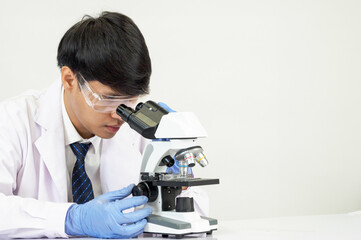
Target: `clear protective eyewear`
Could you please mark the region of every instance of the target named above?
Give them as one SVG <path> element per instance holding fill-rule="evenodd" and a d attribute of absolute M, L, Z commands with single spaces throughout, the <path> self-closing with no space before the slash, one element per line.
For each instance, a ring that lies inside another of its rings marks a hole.
<path fill-rule="evenodd" d="M 138 97 L 134 97 L 130 98 L 127 96 L 112 96 L 100 94 L 98 94 L 94 92 L 93 91 L 88 83 L 83 76 L 79 73 L 78 72 L 79 79 L 78 77 L 79 86 L 87 104 L 91 107 L 96 111 L 104 113 L 108 113 L 112 112 L 121 104 L 123 104 L 129 107 L 133 108 L 137 105 Z"/>

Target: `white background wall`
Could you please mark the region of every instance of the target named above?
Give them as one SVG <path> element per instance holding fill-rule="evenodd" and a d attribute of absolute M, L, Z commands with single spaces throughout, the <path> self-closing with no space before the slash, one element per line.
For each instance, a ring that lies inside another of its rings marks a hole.
<path fill-rule="evenodd" d="M 149 48 L 153 65 L 153 73 L 151 83 L 152 99 L 165 102 L 177 110 L 196 112 L 209 133 L 209 137 L 200 141 L 211 163 L 207 168 L 195 170 L 199 175 L 205 177 L 220 177 L 221 185 L 205 187 L 211 198 L 211 215 L 223 219 L 251 218 L 296 215 L 340 213 L 361 209 L 361 55 L 361 1 L 343 0 L 263 0 L 185 0 L 171 1 L 167 0 L 139 1 L 105 0 L 101 1 L 1 0 L 0 19 L 0 101 L 28 89 L 43 89 L 60 77 L 56 64 L 57 46 L 63 34 L 85 14 L 95 15 L 104 10 L 118 11 L 131 17 L 143 32 Z"/>

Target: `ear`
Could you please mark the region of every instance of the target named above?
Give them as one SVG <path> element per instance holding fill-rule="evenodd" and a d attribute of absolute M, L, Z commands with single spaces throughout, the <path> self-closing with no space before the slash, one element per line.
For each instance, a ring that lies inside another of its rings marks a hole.
<path fill-rule="evenodd" d="M 77 83 L 77 79 L 74 73 L 69 67 L 65 66 L 61 68 L 61 78 L 63 86 L 66 91 L 70 91 L 76 88 L 77 88 L 78 84 Z"/>

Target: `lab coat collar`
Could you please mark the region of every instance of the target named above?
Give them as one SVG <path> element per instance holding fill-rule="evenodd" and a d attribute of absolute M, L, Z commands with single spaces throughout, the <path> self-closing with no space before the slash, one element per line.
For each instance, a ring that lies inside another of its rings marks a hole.
<path fill-rule="evenodd" d="M 50 86 L 47 91 L 44 92 L 39 101 L 39 105 L 38 110 L 35 116 L 35 121 L 41 128 L 41 136 L 34 142 L 39 152 L 42 160 L 45 164 L 53 181 L 58 189 L 60 199 L 65 202 L 67 201 L 67 176 L 65 156 L 65 151 L 64 128 L 58 126 L 63 126 L 63 123 L 61 107 L 61 83 L 60 79 Z"/>
<path fill-rule="evenodd" d="M 58 190 L 59 196 L 56 198 L 63 202 L 67 202 L 67 174 L 65 154 L 65 149 L 64 124 L 62 114 L 61 98 L 62 90 L 61 81 L 59 80 L 51 86 L 40 98 L 38 110 L 35 116 L 35 122 L 40 126 L 41 130 L 40 137 L 34 142 L 40 154 L 42 160 L 45 164 L 54 183 Z M 113 191 L 125 187 L 124 182 L 118 181 L 114 181 L 114 179 L 119 179 L 119 169 L 123 169 L 122 174 L 122 179 L 127 179 L 127 182 L 138 182 L 138 176 L 134 174 L 134 171 L 139 171 L 141 162 L 141 154 L 135 143 L 139 141 L 139 134 L 137 134 L 125 123 L 119 130 L 117 134 L 111 139 L 102 139 L 103 143 L 100 149 L 100 174 L 102 189 L 103 192 Z"/>

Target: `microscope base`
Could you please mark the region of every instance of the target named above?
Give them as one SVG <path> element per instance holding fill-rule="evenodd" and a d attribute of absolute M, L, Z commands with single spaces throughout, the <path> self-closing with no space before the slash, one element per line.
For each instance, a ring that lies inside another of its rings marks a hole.
<path fill-rule="evenodd" d="M 198 234 L 203 233 L 212 234 L 212 231 L 217 230 L 218 224 L 216 219 L 209 218 L 201 216 L 195 212 L 178 212 L 170 211 L 168 212 L 162 212 L 153 214 L 148 217 L 148 222 L 144 230 L 145 233 L 162 234 L 163 237 L 168 237 L 168 235 L 174 235 L 177 239 L 181 238 L 185 235 L 194 234 Z"/>

